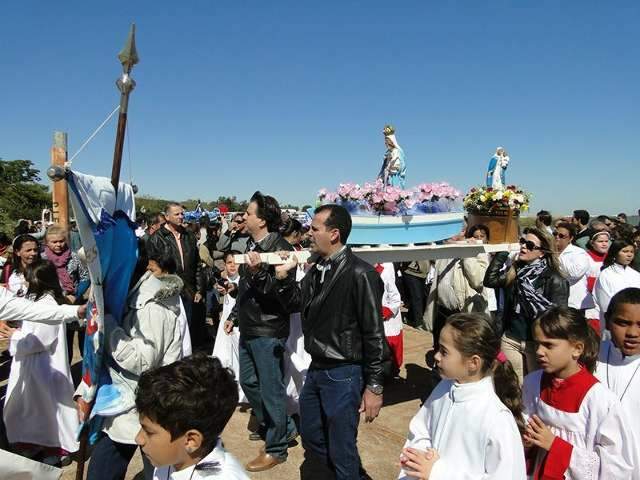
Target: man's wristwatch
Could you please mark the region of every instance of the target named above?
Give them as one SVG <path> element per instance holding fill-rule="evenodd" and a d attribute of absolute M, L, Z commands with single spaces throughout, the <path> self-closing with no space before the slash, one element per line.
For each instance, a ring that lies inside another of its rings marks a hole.
<path fill-rule="evenodd" d="M 375 383 L 371 383 L 366 386 L 367 389 L 373 393 L 377 395 L 382 395 L 384 390 L 383 385 Z"/>

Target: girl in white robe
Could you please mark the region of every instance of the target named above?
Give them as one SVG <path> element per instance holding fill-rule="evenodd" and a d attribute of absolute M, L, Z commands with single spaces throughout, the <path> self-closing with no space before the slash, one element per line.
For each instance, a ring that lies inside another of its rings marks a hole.
<path fill-rule="evenodd" d="M 75 437 L 78 426 L 78 419 L 73 399 L 74 389 L 67 354 L 65 324 L 23 322 L 20 329 L 13 329 L 10 333 L 9 353 L 13 356 L 3 414 L 9 442 L 43 447 L 49 463 L 56 463 L 59 458 L 78 449 L 78 444 Z M 64 302 L 55 268 L 51 263 L 43 261 L 33 265 L 27 270 L 27 279 L 29 286 L 27 297 L 39 304 L 54 306 Z"/>
<path fill-rule="evenodd" d="M 540 479 L 593 480 L 630 479 L 634 469 L 632 436 L 625 425 L 619 399 L 592 375 L 598 353 L 598 340 L 596 332 L 589 326 L 582 314 L 577 311 L 561 307 L 553 307 L 538 318 L 534 324 L 534 336 L 538 345 L 536 355 L 542 369 L 525 376 L 523 388 L 523 397 L 528 423 L 524 438 L 528 456 L 531 460 L 530 478 Z"/>
<path fill-rule="evenodd" d="M 594 296 L 599 308 L 602 332 L 604 332 L 606 323 L 605 318 L 609 303 L 611 299 L 616 293 L 625 288 L 631 287 L 640 288 L 640 273 L 635 270 L 630 266 L 635 255 L 635 244 L 630 240 L 616 240 L 611 244 L 606 258 L 603 264 L 603 268 L 597 281 L 594 288 Z"/>
<path fill-rule="evenodd" d="M 625 423 L 633 440 L 634 446 L 631 450 L 635 454 L 633 463 L 636 467 L 631 478 L 635 480 L 640 480 L 640 288 L 628 288 L 617 293 L 612 299 L 609 305 L 609 310 L 606 315 L 608 329 L 611 333 L 611 339 L 601 343 L 599 357 L 595 374 L 599 381 L 616 395 L 620 401 Z"/>
<path fill-rule="evenodd" d="M 239 341 L 240 335 L 238 327 L 234 327 L 231 333 L 227 334 L 224 329 L 224 325 L 235 305 L 235 300 L 227 291 L 227 286 L 216 285 L 216 289 L 223 295 L 223 308 L 216 336 L 212 355 L 218 358 L 223 366 L 232 370 L 238 383 L 239 403 L 249 403 L 246 398 L 239 383 L 239 375 L 240 371 L 239 358 Z M 238 269 L 233 254 L 229 253 L 224 256 L 225 268 L 224 274 L 226 282 L 234 284 L 237 287 L 239 280 Z"/>
<path fill-rule="evenodd" d="M 476 313 L 459 313 L 449 317 L 441 332 L 439 349 L 435 356 L 439 372 L 444 378 L 436 387 L 411 422 L 409 435 L 402 454 L 400 479 L 443 480 L 524 480 L 526 475 L 524 452 L 520 433 L 523 426 L 521 395 L 518 378 L 512 366 L 500 349 L 501 341 L 487 317 Z"/>

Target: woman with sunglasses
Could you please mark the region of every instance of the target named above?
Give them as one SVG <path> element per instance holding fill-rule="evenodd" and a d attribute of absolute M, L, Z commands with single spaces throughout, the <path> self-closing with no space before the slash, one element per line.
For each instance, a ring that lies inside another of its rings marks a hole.
<path fill-rule="evenodd" d="M 520 240 L 520 252 L 512 265 L 506 267 L 509 256 L 509 252 L 499 252 L 493 258 L 484 278 L 484 286 L 491 288 L 504 288 L 504 294 L 502 350 L 514 367 L 521 381 L 525 375 L 538 368 L 536 360 L 536 348 L 532 333 L 533 322 L 538 316 L 553 306 L 568 306 L 569 284 L 560 271 L 559 261 L 555 249 L 554 241 L 539 229 L 530 227 L 524 231 L 524 235 Z"/>
<path fill-rule="evenodd" d="M 636 252 L 636 246 L 632 239 L 628 238 L 622 238 L 612 242 L 603 264 L 602 270 L 594 288 L 594 297 L 600 311 L 601 319 L 600 317 L 601 332 L 604 333 L 605 325 L 605 317 L 611 298 L 620 291 L 626 288 L 640 288 L 640 274 L 630 266 Z"/>

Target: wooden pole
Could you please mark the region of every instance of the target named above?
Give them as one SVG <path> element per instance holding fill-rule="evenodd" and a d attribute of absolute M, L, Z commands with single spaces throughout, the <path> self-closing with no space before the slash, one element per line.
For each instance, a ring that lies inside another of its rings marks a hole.
<path fill-rule="evenodd" d="M 66 180 L 60 180 L 53 183 L 52 189 L 53 221 L 67 227 L 69 223 L 68 189 Z M 67 160 L 67 132 L 54 131 L 53 145 L 51 149 L 51 162 L 52 166 L 58 166 L 63 168 Z"/>

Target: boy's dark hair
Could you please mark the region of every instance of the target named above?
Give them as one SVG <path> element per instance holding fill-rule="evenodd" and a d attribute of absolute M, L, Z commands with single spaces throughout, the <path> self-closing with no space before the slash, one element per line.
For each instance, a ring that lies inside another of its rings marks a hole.
<path fill-rule="evenodd" d="M 223 262 L 227 263 L 226 262 L 229 256 L 234 257 L 235 255 L 239 255 L 242 253 L 234 250 L 229 250 L 231 251 L 226 251 L 223 256 Z"/>
<path fill-rule="evenodd" d="M 543 225 L 547 226 L 551 226 L 552 220 L 552 216 L 550 212 L 545 210 L 542 210 L 537 213 L 537 218 Z"/>
<path fill-rule="evenodd" d="M 147 417 L 170 433 L 172 441 L 192 429 L 198 430 L 203 436 L 202 450 L 207 453 L 213 450 L 218 439 L 232 415 L 238 402 L 238 386 L 231 371 L 223 367 L 218 358 L 210 357 L 204 353 L 198 352 L 191 356 L 168 365 L 142 373 L 136 393 L 136 406 L 138 413 Z"/>
<path fill-rule="evenodd" d="M 579 220 L 582 225 L 588 225 L 590 218 L 589 212 L 585 210 L 574 210 L 573 214 L 573 218 Z"/>
<path fill-rule="evenodd" d="M 302 232 L 302 224 L 298 220 L 293 218 L 288 218 L 284 223 L 281 230 L 281 234 L 283 237 L 287 237 L 297 232 L 300 233 Z"/>
<path fill-rule="evenodd" d="M 251 197 L 250 202 L 253 202 L 257 205 L 256 214 L 260 219 L 265 221 L 268 232 L 278 232 L 282 223 L 281 210 L 277 201 L 274 197 L 262 194 L 260 191 L 256 191 Z"/>
<path fill-rule="evenodd" d="M 482 224 L 477 224 L 472 226 L 466 231 L 465 238 L 472 238 L 476 231 L 480 231 L 484 232 L 488 242 L 490 239 L 490 231 L 488 227 L 486 225 Z"/>
<path fill-rule="evenodd" d="M 177 270 L 177 264 L 175 259 L 167 252 L 163 250 L 156 251 L 152 251 L 148 256 L 148 260 L 152 260 L 156 262 L 162 271 L 171 274 L 175 274 Z"/>
<path fill-rule="evenodd" d="M 629 287 L 622 290 L 615 294 L 610 301 L 606 314 L 607 321 L 612 317 L 616 310 L 620 305 L 627 304 L 637 305 L 640 304 L 640 288 Z"/>
<path fill-rule="evenodd" d="M 571 238 L 573 239 L 575 238 L 577 234 L 577 230 L 576 225 L 568 222 L 561 222 L 556 225 L 556 228 L 562 228 L 568 231 Z"/>
<path fill-rule="evenodd" d="M 334 228 L 339 230 L 340 234 L 340 241 L 342 245 L 346 244 L 352 228 L 352 220 L 348 211 L 342 206 L 334 204 L 326 204 L 315 209 L 314 213 L 317 214 L 325 211 L 329 211 L 329 214 L 325 222 L 325 227 L 332 229 Z"/>
<path fill-rule="evenodd" d="M 541 315 L 534 321 L 533 328 L 539 325 L 545 336 L 551 339 L 560 339 L 567 340 L 571 342 L 582 342 L 584 345 L 584 350 L 579 360 L 592 374 L 595 370 L 599 352 L 599 344 L 600 340 L 594 329 L 588 324 L 583 313 L 576 309 L 564 307 L 552 307 Z"/>

